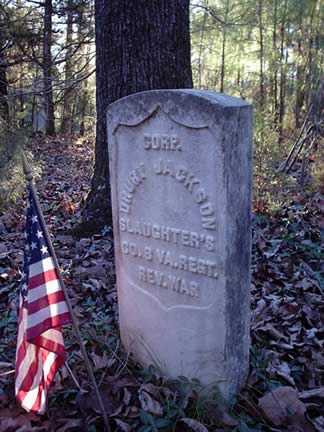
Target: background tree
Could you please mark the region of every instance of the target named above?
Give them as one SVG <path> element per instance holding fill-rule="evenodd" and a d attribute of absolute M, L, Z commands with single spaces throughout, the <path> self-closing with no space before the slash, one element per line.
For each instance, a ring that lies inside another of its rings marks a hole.
<path fill-rule="evenodd" d="M 140 91 L 167 88 L 192 88 L 192 81 L 190 57 L 189 8 L 189 0 L 112 0 L 108 2 L 104 0 L 95 0 L 96 35 L 96 86 L 97 114 L 95 166 L 91 189 L 83 215 L 84 225 L 89 229 L 111 224 L 111 211 L 108 158 L 106 136 L 105 114 L 108 105 L 120 98 Z"/>
<path fill-rule="evenodd" d="M 55 127 L 54 104 L 53 96 L 52 77 L 52 56 L 51 52 L 52 44 L 52 17 L 53 11 L 52 0 L 45 0 L 44 7 L 44 25 L 43 48 L 43 58 L 42 65 L 43 69 L 44 89 L 45 112 L 46 114 L 46 135 L 55 135 Z"/>
<path fill-rule="evenodd" d="M 83 97 L 84 86 L 82 81 L 94 79 L 94 47 L 93 4 L 91 0 L 53 0 L 16 2 L 12 0 L 8 0 L 4 3 L 0 3 L 0 28 L 1 84 L 0 92 L 7 92 L 7 97 L 1 98 L 1 102 L 7 101 L 12 125 L 25 126 L 40 113 L 45 112 L 47 116 L 46 121 L 46 132 L 49 136 L 55 133 L 55 125 L 59 129 L 60 123 L 63 132 L 74 132 L 74 128 L 79 129 L 78 116 L 81 124 L 81 113 L 76 108 L 78 99 Z M 92 117 L 95 117 L 94 106 L 94 98 L 87 88 L 88 95 L 82 111 L 85 119 L 88 110 Z M 76 87 L 78 91 L 73 95 Z"/>
<path fill-rule="evenodd" d="M 306 122 L 315 122 L 318 131 L 318 91 L 323 73 L 323 39 L 321 33 L 322 14 L 320 0 L 193 0 L 189 14 L 188 1 L 181 0 L 123 1 L 96 1 L 97 41 L 97 53 L 94 44 L 94 0 L 3 0 L 0 4 L 0 110 L 1 124 L 20 129 L 22 134 L 29 134 L 26 128 L 34 122 L 33 131 L 37 130 L 44 119 L 45 108 L 49 108 L 47 119 L 47 134 L 53 134 L 54 129 L 70 136 L 64 137 L 65 143 L 74 138 L 72 134 L 93 132 L 96 118 L 95 99 L 95 56 L 97 56 L 97 136 L 95 173 L 83 217 L 84 221 L 96 221 L 95 227 L 111 222 L 108 185 L 108 165 L 105 124 L 105 111 L 108 104 L 121 97 L 137 91 L 163 87 L 174 88 L 191 86 L 189 32 L 189 15 L 191 20 L 191 58 L 194 87 L 223 92 L 249 100 L 255 107 L 255 181 L 258 193 L 268 188 L 280 163 L 289 154 L 291 145 L 298 137 Z"/>

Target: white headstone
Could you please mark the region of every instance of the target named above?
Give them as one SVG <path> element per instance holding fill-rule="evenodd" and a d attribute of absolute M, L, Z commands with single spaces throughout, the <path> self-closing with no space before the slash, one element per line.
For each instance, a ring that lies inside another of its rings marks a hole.
<path fill-rule="evenodd" d="M 226 400 L 230 399 L 245 380 L 248 369 L 249 339 L 251 198 L 252 106 L 244 101 L 223 94 L 193 90 L 158 90 L 135 94 L 120 100 L 108 107 L 107 118 L 118 296 L 121 336 L 125 347 L 144 365 L 154 364 L 162 373 L 172 377 L 183 376 L 199 379 L 205 385 L 217 384 Z"/>

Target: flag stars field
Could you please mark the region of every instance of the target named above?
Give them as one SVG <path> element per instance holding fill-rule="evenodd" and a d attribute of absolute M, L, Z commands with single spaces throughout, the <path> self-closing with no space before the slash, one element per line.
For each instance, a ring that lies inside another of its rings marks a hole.
<path fill-rule="evenodd" d="M 41 248 L 42 255 L 43 254 L 44 254 L 48 253 L 48 249 L 44 244 Z"/>

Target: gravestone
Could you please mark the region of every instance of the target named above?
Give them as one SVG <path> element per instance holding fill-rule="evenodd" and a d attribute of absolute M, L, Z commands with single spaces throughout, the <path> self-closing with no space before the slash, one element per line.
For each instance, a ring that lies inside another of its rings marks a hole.
<path fill-rule="evenodd" d="M 245 380 L 248 369 L 249 335 L 251 202 L 252 106 L 242 100 L 213 92 L 193 90 L 158 90 L 139 93 L 124 98 L 107 107 L 107 120 L 116 264 L 121 337 L 125 347 L 145 366 L 152 364 L 169 377 L 185 376 L 189 378 L 197 378 L 205 385 L 218 385 L 225 399 L 230 399 Z"/>

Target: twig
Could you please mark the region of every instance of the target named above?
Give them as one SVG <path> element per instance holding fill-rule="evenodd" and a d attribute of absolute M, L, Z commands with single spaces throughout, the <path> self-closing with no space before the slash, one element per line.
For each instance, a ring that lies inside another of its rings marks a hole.
<path fill-rule="evenodd" d="M 293 158 L 288 167 L 286 167 L 286 173 L 288 174 L 290 170 L 291 170 L 295 163 L 305 143 L 308 139 L 310 136 L 314 125 L 312 124 L 308 129 L 305 136 L 301 142 L 298 149 L 297 149 L 296 153 Z"/>
<path fill-rule="evenodd" d="M 66 360 L 65 365 L 65 366 L 71 378 L 76 386 L 79 390 L 81 392 L 82 390 L 80 385 L 72 371 L 67 362 Z"/>
<path fill-rule="evenodd" d="M 284 172 L 298 144 L 301 138 L 307 123 L 307 121 L 311 113 L 312 105 L 308 111 L 301 129 L 299 135 L 297 139 L 292 146 L 290 151 L 287 157 L 284 162 L 280 165 L 277 171 L 278 172 Z"/>
<path fill-rule="evenodd" d="M 4 376 L 12 374 L 15 372 L 15 369 L 13 369 L 8 371 L 7 371 L 3 373 L 0 373 L 0 376 Z"/>

